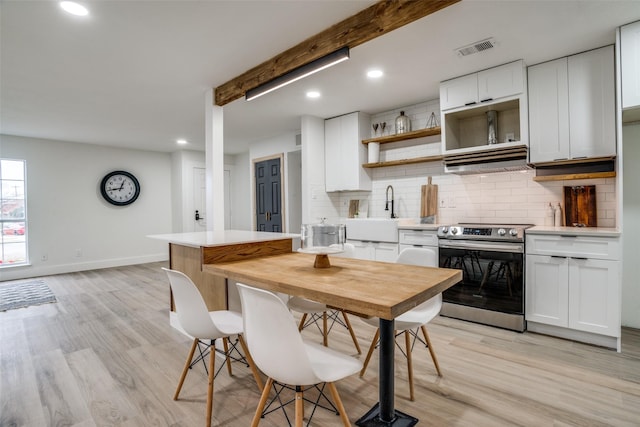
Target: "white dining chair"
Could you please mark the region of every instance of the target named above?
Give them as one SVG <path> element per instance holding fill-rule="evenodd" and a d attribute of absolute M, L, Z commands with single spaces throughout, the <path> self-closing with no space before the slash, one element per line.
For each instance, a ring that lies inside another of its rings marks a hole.
<path fill-rule="evenodd" d="M 243 335 L 242 317 L 240 313 L 227 310 L 209 311 L 198 289 L 188 276 L 181 272 L 164 268 L 169 279 L 177 317 L 180 326 L 184 332 L 194 339 L 173 399 L 177 400 L 189 369 L 200 360 L 204 361 L 209 350 L 209 366 L 204 368 L 208 370 L 208 387 L 206 415 L 206 427 L 211 425 L 214 385 L 214 378 L 222 367 L 215 371 L 215 355 L 219 352 L 225 359 L 229 374 L 232 375 L 231 361 L 240 361 L 250 368 L 260 391 L 263 386 L 262 380 L 248 350 Z M 215 348 L 218 339 L 222 339 L 224 351 Z M 238 340 L 244 352 L 243 356 L 236 347 Z M 199 356 L 193 361 L 195 350 L 199 349 Z M 229 338 L 237 335 L 237 342 L 232 342 Z"/>
<path fill-rule="evenodd" d="M 252 422 L 251 427 L 257 427 L 261 418 L 272 387 L 278 399 L 283 389 L 295 387 L 295 427 L 302 427 L 305 397 L 303 391 L 311 386 L 317 389 L 323 395 L 324 386 L 328 387 L 334 403 L 325 396 L 335 412 L 339 414 L 345 427 L 351 426 L 334 382 L 360 371 L 362 364 L 359 360 L 318 344 L 304 341 L 296 325 L 295 319 L 283 301 L 271 292 L 238 283 L 243 310 L 244 327 L 247 344 L 256 364 L 268 377 Z M 308 422 L 310 423 L 320 398 L 316 401 L 309 401 L 315 405 Z M 287 420 L 289 419 L 284 408 L 285 404 L 281 406 Z"/>
<path fill-rule="evenodd" d="M 328 346 L 328 336 L 335 324 L 345 327 L 349 331 L 350 335 L 358 354 L 361 354 L 361 348 L 346 312 L 342 310 L 329 308 L 324 304 L 304 298 L 293 296 L 287 302 L 287 306 L 291 310 L 302 314 L 298 327 L 299 331 L 313 325 L 319 329 L 322 335 L 324 346 Z M 349 243 L 345 243 L 343 253 L 330 255 L 333 257 L 341 257 L 352 258 L 355 254 L 355 246 Z M 322 327 L 318 324 L 322 321 Z"/>
<path fill-rule="evenodd" d="M 435 353 L 425 326 L 430 321 L 439 315 L 442 305 L 442 294 L 440 293 L 410 310 L 397 317 L 395 323 L 396 337 L 403 334 L 405 338 L 405 348 L 399 347 L 406 356 L 409 380 L 410 400 L 414 401 L 414 388 L 412 358 L 412 350 L 417 340 L 428 348 L 438 376 L 442 375 Z M 416 248 L 405 248 L 396 259 L 396 263 L 400 263 L 430 267 L 438 267 L 438 262 L 435 250 L 428 248 Z M 375 334 L 366 357 L 360 376 L 364 375 L 373 352 L 379 340 L 380 331 L 379 327 Z M 362 318 L 363 321 L 375 327 L 379 326 L 379 318 L 374 317 L 370 318 Z M 424 340 L 418 335 L 422 332 Z"/>

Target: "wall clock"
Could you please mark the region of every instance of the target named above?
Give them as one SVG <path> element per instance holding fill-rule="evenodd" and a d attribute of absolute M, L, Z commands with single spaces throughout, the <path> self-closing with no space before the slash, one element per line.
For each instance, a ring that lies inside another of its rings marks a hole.
<path fill-rule="evenodd" d="M 114 171 L 105 175 L 100 184 L 100 191 L 105 200 L 114 205 L 119 206 L 123 206 L 131 204 L 138 198 L 140 191 L 140 185 L 135 176 L 128 172 L 124 171 Z"/>

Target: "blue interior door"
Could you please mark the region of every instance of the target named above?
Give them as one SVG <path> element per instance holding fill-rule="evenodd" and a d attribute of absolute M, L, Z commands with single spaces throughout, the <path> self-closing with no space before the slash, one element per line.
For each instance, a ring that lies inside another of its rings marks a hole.
<path fill-rule="evenodd" d="M 256 227 L 257 231 L 282 232 L 281 193 L 281 167 L 280 158 L 262 161 L 255 164 L 256 204 Z"/>

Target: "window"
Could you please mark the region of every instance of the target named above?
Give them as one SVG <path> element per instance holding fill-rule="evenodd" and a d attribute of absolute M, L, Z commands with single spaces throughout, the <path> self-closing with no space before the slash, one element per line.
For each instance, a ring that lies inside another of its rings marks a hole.
<path fill-rule="evenodd" d="M 28 264 L 27 249 L 26 214 L 25 183 L 25 161 L 19 160 L 0 159 L 0 228 L 1 232 L 0 239 L 0 268 L 15 265 Z"/>

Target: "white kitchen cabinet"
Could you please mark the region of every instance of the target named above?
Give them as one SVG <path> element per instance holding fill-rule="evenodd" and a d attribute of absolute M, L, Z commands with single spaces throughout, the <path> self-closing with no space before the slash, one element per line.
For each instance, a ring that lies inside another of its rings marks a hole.
<path fill-rule="evenodd" d="M 615 125 L 615 89 L 614 54 L 613 45 L 601 48 L 537 65 L 528 68 L 529 114 L 530 135 L 529 142 L 531 163 L 543 163 L 557 161 L 616 156 Z"/>
<path fill-rule="evenodd" d="M 354 258 L 358 259 L 388 262 L 395 262 L 398 255 L 398 244 L 396 243 L 353 240 L 347 240 L 347 243 L 353 244 L 355 249 Z"/>
<path fill-rule="evenodd" d="M 620 269 L 618 261 L 590 259 L 569 258 L 569 328 L 594 333 L 620 337 L 620 285 Z"/>
<path fill-rule="evenodd" d="M 569 109 L 568 86 L 567 58 L 563 58 L 533 66 L 528 68 L 530 139 L 529 140 L 531 162 L 548 161 L 556 159 L 568 159 L 570 155 L 569 146 Z"/>
<path fill-rule="evenodd" d="M 621 26 L 620 33 L 620 48 L 622 79 L 622 109 L 636 107 L 640 107 L 640 21 Z"/>
<path fill-rule="evenodd" d="M 439 254 L 437 230 L 409 229 L 399 230 L 399 249 L 398 247 L 399 252 L 406 248 L 416 247 L 421 248 L 428 248 L 434 250 L 437 261 Z M 435 267 L 438 266 L 436 261 Z"/>
<path fill-rule="evenodd" d="M 446 156 L 504 149 L 510 150 L 516 147 L 526 147 L 528 143 L 528 119 L 526 81 L 523 61 L 519 60 L 511 63 L 440 83 L 440 89 L 442 145 L 442 153 Z M 497 143 L 489 145 L 488 136 L 488 122 L 487 115 L 488 111 L 495 111 L 497 116 Z"/>
<path fill-rule="evenodd" d="M 440 103 L 441 111 L 464 106 L 471 106 L 518 94 L 524 91 L 524 69 L 523 60 L 513 62 L 486 70 L 445 81 L 440 83 Z"/>
<path fill-rule="evenodd" d="M 568 308 L 569 304 L 568 275 L 568 259 L 564 257 L 557 257 L 526 254 L 526 321 L 534 321 L 546 324 L 564 327 L 568 327 Z"/>
<path fill-rule="evenodd" d="M 615 238 L 576 236 L 546 235 L 528 235 L 526 243 L 526 308 L 525 312 L 529 330 L 612 347 L 619 349 L 621 323 L 620 316 L 621 293 L 619 251 L 619 240 Z"/>
<path fill-rule="evenodd" d="M 361 143 L 362 139 L 369 135 L 370 118 L 366 114 L 358 112 L 348 114 L 325 120 L 325 186 L 327 192 L 342 191 L 371 191 L 371 179 L 367 170 L 361 166 L 367 162 L 367 156 L 366 147 Z"/>

